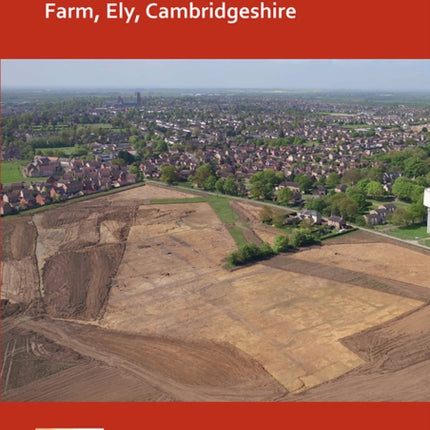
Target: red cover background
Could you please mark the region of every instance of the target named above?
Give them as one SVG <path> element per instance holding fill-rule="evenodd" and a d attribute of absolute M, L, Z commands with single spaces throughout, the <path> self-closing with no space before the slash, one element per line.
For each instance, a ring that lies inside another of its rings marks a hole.
<path fill-rule="evenodd" d="M 297 19 L 277 21 L 246 21 L 230 25 L 221 21 L 144 21 L 136 25 L 102 20 L 98 24 L 76 21 L 47 21 L 44 17 L 44 0 L 3 0 L 0 7 L 0 22 L 1 36 L 0 53 L 2 59 L 45 58 L 90 59 L 105 58 L 121 59 L 128 58 L 197 58 L 201 59 L 232 58 L 321 58 L 430 59 L 430 0 L 412 0 L 402 3 L 385 0 L 292 0 L 285 3 L 297 8 Z M 60 427 L 103 427 L 108 430 L 176 428 L 199 429 L 211 428 L 258 429 L 288 428 L 309 429 L 415 429 L 430 429 L 430 406 L 426 403 L 314 403 L 296 404 L 247 403 L 243 404 L 119 403 L 43 403 L 0 403 L 0 429 L 11 430 Z M 65 0 L 57 5 L 92 6 L 103 11 L 107 2 L 98 0 L 76 2 Z M 226 2 L 232 6 L 253 6 L 261 2 L 255 1 Z M 125 4 L 143 9 L 149 1 L 135 0 Z M 159 2 L 179 6 L 188 3 L 182 0 Z M 195 0 L 195 4 L 203 5 L 209 3 Z"/>
<path fill-rule="evenodd" d="M 277 5 L 294 6 L 298 17 L 294 20 L 245 20 L 233 25 L 220 20 L 148 20 L 143 17 L 146 5 L 156 0 L 124 0 L 124 6 L 135 6 L 142 14 L 139 24 L 127 24 L 118 20 L 107 20 L 103 15 L 97 25 L 89 21 L 45 19 L 45 3 L 50 2 L 62 6 L 91 6 L 105 16 L 106 4 L 113 0 L 63 0 L 59 2 L 54 0 L 3 0 L 0 13 L 1 51 L 2 58 L 203 58 L 404 58 L 430 58 L 430 0 L 411 0 L 404 2 L 385 0 L 278 0 Z M 261 0 L 224 0 L 228 6 L 258 6 Z M 189 4 L 188 0 L 160 0 L 159 5 L 182 6 Z M 210 0 L 194 0 L 194 4 L 201 6 L 208 5 Z M 216 7 L 222 0 L 213 0 Z M 266 5 L 270 5 L 274 2 L 267 0 Z"/>

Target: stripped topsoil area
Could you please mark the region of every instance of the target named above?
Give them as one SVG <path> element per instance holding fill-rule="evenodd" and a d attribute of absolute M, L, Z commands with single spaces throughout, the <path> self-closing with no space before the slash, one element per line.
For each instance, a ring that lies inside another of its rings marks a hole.
<path fill-rule="evenodd" d="M 259 264 L 232 271 L 225 269 L 226 257 L 236 246 L 227 229 L 207 203 L 150 204 L 153 199 L 181 199 L 193 196 L 170 188 L 147 185 L 109 196 L 57 207 L 41 213 L 6 218 L 2 222 L 2 401 L 422 401 L 430 401 L 430 284 L 429 253 L 364 232 L 353 233 L 300 252 L 283 254 Z M 248 229 L 247 236 L 257 243 L 268 242 L 278 233 L 258 223 L 258 207 L 244 202 L 235 202 L 232 206 Z"/>

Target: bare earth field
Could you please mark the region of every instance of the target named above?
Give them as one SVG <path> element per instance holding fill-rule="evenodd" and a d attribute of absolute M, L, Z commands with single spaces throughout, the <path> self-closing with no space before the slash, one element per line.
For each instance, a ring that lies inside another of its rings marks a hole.
<path fill-rule="evenodd" d="M 153 199 L 182 199 L 190 195 L 170 188 L 147 185 L 112 195 L 52 209 L 41 213 L 4 219 L 2 223 L 2 401 L 323 401 L 327 400 L 400 401 L 430 401 L 430 252 L 407 246 L 364 232 L 356 232 L 298 252 L 284 254 L 255 265 L 233 270 L 226 269 L 226 256 L 237 248 L 228 231 L 208 203 L 149 204 Z M 232 206 L 256 240 L 272 243 L 277 231 L 258 223 L 259 208 L 247 202 L 234 202 Z"/>

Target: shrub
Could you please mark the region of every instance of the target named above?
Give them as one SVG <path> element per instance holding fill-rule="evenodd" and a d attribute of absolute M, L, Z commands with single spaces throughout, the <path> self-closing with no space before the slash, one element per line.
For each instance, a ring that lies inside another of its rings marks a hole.
<path fill-rule="evenodd" d="M 305 230 L 299 229 L 295 230 L 294 230 L 292 234 L 290 239 L 290 243 L 293 248 L 298 248 L 304 246 L 308 246 L 316 243 L 320 243 L 320 240 L 313 234 Z"/>
<path fill-rule="evenodd" d="M 270 257 L 275 253 L 268 243 L 265 243 L 260 247 L 253 243 L 246 243 L 240 247 L 238 251 L 233 252 L 229 254 L 228 259 L 229 264 L 235 266 L 239 265 L 243 265 L 251 262 L 261 260 Z"/>
<path fill-rule="evenodd" d="M 260 247 L 260 256 L 262 259 L 267 258 L 275 254 L 275 253 L 271 246 L 266 242 Z"/>
<path fill-rule="evenodd" d="M 273 249 L 275 253 L 284 252 L 288 250 L 290 246 L 288 236 L 284 235 L 277 235 L 274 240 L 274 245 Z"/>

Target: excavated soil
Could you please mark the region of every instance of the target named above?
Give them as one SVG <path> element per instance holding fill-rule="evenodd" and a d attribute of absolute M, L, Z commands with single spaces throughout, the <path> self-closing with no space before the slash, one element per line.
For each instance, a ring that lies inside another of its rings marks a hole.
<path fill-rule="evenodd" d="M 342 340 L 345 345 L 366 361 L 364 365 L 335 380 L 312 389 L 295 399 L 301 401 L 317 401 L 321 399 L 329 401 L 428 401 L 430 397 L 430 334 L 428 329 L 430 320 L 430 307 L 427 305 L 400 318 L 390 321 L 375 328 L 369 329 Z"/>
<path fill-rule="evenodd" d="M 145 186 L 36 214 L 3 219 L 2 301 L 2 401 L 323 401 L 328 400 L 389 401 L 430 401 L 430 285 L 429 252 L 397 243 L 366 232 L 356 232 L 303 251 L 284 254 L 262 263 L 232 271 L 226 268 L 226 257 L 236 246 L 227 229 L 207 203 L 150 204 L 153 199 L 191 197 L 169 187 Z M 235 201 L 232 206 L 247 237 L 255 243 L 272 242 L 278 232 L 259 223 L 257 205 Z"/>
<path fill-rule="evenodd" d="M 112 244 L 83 250 L 58 253 L 46 261 L 43 269 L 44 301 L 47 313 L 52 316 L 65 318 L 76 317 L 83 319 L 94 319 L 98 317 L 102 308 L 108 297 L 111 281 L 117 270 L 124 248 L 124 244 Z"/>

